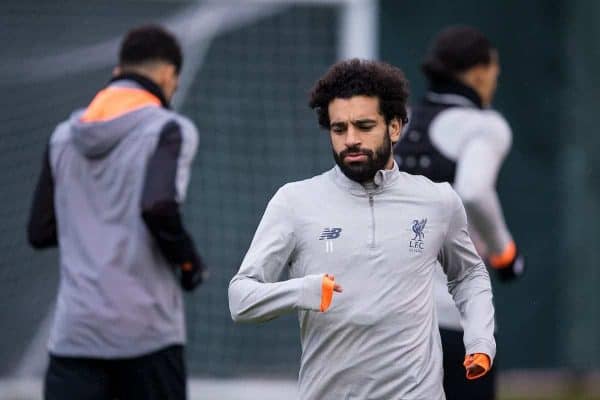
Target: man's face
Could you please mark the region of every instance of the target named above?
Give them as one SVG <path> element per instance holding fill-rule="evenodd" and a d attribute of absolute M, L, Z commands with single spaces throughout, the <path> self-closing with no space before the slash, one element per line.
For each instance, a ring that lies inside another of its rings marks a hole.
<path fill-rule="evenodd" d="M 489 64 L 485 66 L 482 66 L 480 73 L 481 84 L 480 87 L 480 94 L 484 105 L 488 106 L 492 103 L 494 95 L 496 91 L 498 79 L 500 72 L 500 68 L 498 55 L 496 51 L 493 51 L 491 55 L 491 60 Z"/>
<path fill-rule="evenodd" d="M 388 125 L 379 111 L 379 101 L 377 97 L 359 96 L 354 96 L 347 99 L 337 98 L 330 102 L 328 109 L 330 124 L 330 134 L 335 161 L 346 176 L 351 179 L 360 183 L 372 180 L 378 170 L 392 168 L 393 160 L 391 156 L 392 144 L 399 140 L 401 125 L 397 119 L 393 119 Z"/>
<path fill-rule="evenodd" d="M 161 87 L 167 100 L 171 101 L 178 87 L 179 80 L 179 76 L 174 65 L 166 64 L 163 70 Z"/>

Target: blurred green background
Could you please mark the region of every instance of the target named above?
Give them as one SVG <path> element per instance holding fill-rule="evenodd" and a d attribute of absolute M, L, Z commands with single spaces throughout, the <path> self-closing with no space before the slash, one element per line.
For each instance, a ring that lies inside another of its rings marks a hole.
<path fill-rule="evenodd" d="M 410 80 L 414 99 L 424 92 L 423 80 L 418 70 L 425 49 L 435 33 L 450 23 L 472 25 L 486 33 L 499 50 L 502 70 L 495 106 L 506 116 L 513 130 L 513 147 L 500 176 L 498 187 L 508 225 L 527 257 L 529 270 L 523 281 L 503 286 L 498 281 L 494 288 L 498 319 L 499 362 L 501 368 L 533 368 L 564 367 L 583 369 L 600 367 L 600 271 L 594 252 L 600 231 L 600 143 L 595 118 L 599 104 L 600 88 L 597 71 L 600 64 L 599 28 L 600 2 L 588 0 L 564 1 L 537 0 L 527 1 L 464 1 L 449 2 L 433 0 L 409 4 L 388 0 L 381 2 L 381 58 L 403 67 Z"/>
<path fill-rule="evenodd" d="M 505 114 L 513 129 L 513 148 L 499 178 L 499 190 L 508 224 L 528 260 L 528 272 L 522 281 L 508 285 L 494 284 L 498 321 L 499 369 L 507 370 L 561 369 L 577 376 L 600 365 L 600 270 L 595 253 L 600 231 L 600 139 L 595 125 L 600 96 L 600 0 L 490 0 L 485 2 L 473 0 L 416 2 L 380 0 L 377 22 L 380 58 L 402 67 L 410 80 L 413 101 L 422 96 L 425 86 L 418 69 L 428 44 L 438 30 L 450 24 L 471 24 L 488 34 L 499 50 L 502 70 L 495 107 Z M 262 11 L 261 16 L 214 34 L 198 34 L 207 24 L 189 24 L 179 35 L 189 35 L 186 64 L 196 66 L 190 73 L 186 93 L 177 106 L 197 123 L 201 136 L 199 152 L 194 167 L 185 216 L 201 251 L 212 268 L 212 279 L 196 293 L 187 297 L 189 328 L 188 359 L 192 375 L 227 377 L 236 376 L 294 377 L 298 370 L 299 340 L 295 315 L 257 326 L 241 326 L 231 323 L 227 306 L 226 285 L 239 266 L 267 202 L 280 184 L 314 175 L 332 166 L 328 140 L 307 105 L 307 94 L 314 81 L 336 60 L 339 38 L 340 6 L 307 2 L 290 5 L 229 1 L 242 15 L 245 10 Z M 57 252 L 34 253 L 25 243 L 25 223 L 43 149 L 54 126 L 74 108 L 85 106 L 110 75 L 120 35 L 136 23 L 169 20 L 175 27 L 203 6 L 217 8 L 219 3 L 166 0 L 138 1 L 64 1 L 4 0 L 0 6 L 0 35 L 5 63 L 0 66 L 0 126 L 0 185 L 3 202 L 0 217 L 0 377 L 40 370 L 23 368 L 23 363 L 38 365 L 58 283 Z M 576 385 L 581 394 L 567 399 L 588 399 Z"/>

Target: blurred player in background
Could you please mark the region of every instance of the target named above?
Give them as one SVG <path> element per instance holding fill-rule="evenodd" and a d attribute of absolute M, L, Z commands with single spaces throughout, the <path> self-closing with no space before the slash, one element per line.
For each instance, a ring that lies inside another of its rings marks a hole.
<path fill-rule="evenodd" d="M 495 353 L 493 309 L 489 276 L 468 235 L 464 208 L 449 184 L 436 184 L 427 179 L 400 172 L 393 159 L 391 146 L 398 140 L 406 118 L 407 82 L 399 69 L 384 63 L 354 59 L 336 64 L 318 81 L 311 94 L 310 105 L 317 112 L 320 125 L 329 131 L 336 167 L 318 176 L 283 186 L 270 201 L 239 271 L 229 283 L 229 302 L 232 318 L 237 321 L 262 322 L 296 310 L 299 314 L 302 348 L 299 388 L 301 399 L 443 399 L 441 343 L 434 308 L 432 273 L 442 266 L 451 281 L 450 288 L 464 321 L 467 371 L 471 378 L 481 377 L 489 369 Z M 289 274 L 290 280 L 279 281 L 283 271 Z"/>
<path fill-rule="evenodd" d="M 180 286 L 189 291 L 202 281 L 204 267 L 191 239 L 183 226 L 179 208 L 184 199 L 197 146 L 197 131 L 192 123 L 169 109 L 169 102 L 176 89 L 182 61 L 180 46 L 173 35 L 157 26 L 143 26 L 129 32 L 122 43 L 118 65 L 108 86 L 99 92 L 86 109 L 75 111 L 68 120 L 58 125 L 50 139 L 32 205 L 28 229 L 29 242 L 36 248 L 59 246 L 61 279 L 49 344 L 50 360 L 45 379 L 45 399 L 186 399 L 186 377 L 183 347 L 185 340 L 184 306 Z"/>
<path fill-rule="evenodd" d="M 422 101 L 413 108 L 410 123 L 394 151 L 396 161 L 402 171 L 425 176 L 434 181 L 451 183 L 463 202 L 469 219 L 469 229 L 479 253 L 503 280 L 511 280 L 522 274 L 524 262 L 505 223 L 495 187 L 499 169 L 510 148 L 512 138 L 510 127 L 501 114 L 489 108 L 495 92 L 500 69 L 497 51 L 482 33 L 473 28 L 457 26 L 444 29 L 434 40 L 422 69 L 429 82 L 430 88 Z M 464 352 L 459 312 L 447 289 L 448 279 L 440 270 L 436 270 L 435 279 L 437 309 L 444 351 L 444 385 L 448 399 L 494 399 L 494 372 L 475 382 L 469 382 L 457 365 Z"/>

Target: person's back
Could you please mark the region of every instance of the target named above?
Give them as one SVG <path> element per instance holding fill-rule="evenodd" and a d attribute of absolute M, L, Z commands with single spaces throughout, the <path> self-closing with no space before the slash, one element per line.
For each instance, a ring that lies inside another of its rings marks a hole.
<path fill-rule="evenodd" d="M 469 27 L 452 27 L 441 32 L 436 38 L 422 69 L 431 85 L 425 96 L 413 109 L 410 123 L 394 151 L 396 161 L 402 171 L 426 176 L 434 181 L 451 183 L 463 201 L 469 220 L 469 230 L 479 253 L 503 280 L 514 279 L 522 273 L 523 261 L 506 226 L 496 191 L 496 179 L 503 161 L 510 148 L 512 136 L 509 126 L 501 114 L 488 108 L 495 92 L 499 68 L 496 51 L 481 33 Z M 494 375 L 490 374 L 477 382 L 467 382 L 462 373 L 454 364 L 462 354 L 462 330 L 459 313 L 447 290 L 447 277 L 437 272 L 435 283 L 436 306 L 444 350 L 444 384 L 448 400 L 456 398 L 491 399 L 494 395 Z"/>
<path fill-rule="evenodd" d="M 36 249 L 59 245 L 61 278 L 49 343 L 50 360 L 45 383 L 45 399 L 77 398 L 182 399 L 187 395 L 183 347 L 185 340 L 184 309 L 181 288 L 191 290 L 202 282 L 204 265 L 183 225 L 179 208 L 184 199 L 199 136 L 192 123 L 169 109 L 169 101 L 176 89 L 182 57 L 177 41 L 171 34 L 156 26 L 146 26 L 130 31 L 122 44 L 119 64 L 109 85 L 97 94 L 87 108 L 75 112 L 56 128 L 50 139 L 33 201 L 28 229 L 29 241 Z"/>
<path fill-rule="evenodd" d="M 142 193 L 146 177 L 146 165 L 155 151 L 162 132 L 177 124 L 182 134 L 182 163 L 189 165 L 197 143 L 197 135 L 192 125 L 161 106 L 160 100 L 129 77 L 115 81 L 97 97 L 86 111 L 75 112 L 70 120 L 60 125 L 51 138 L 49 150 L 55 185 L 55 204 L 61 259 L 61 281 L 55 321 L 51 334 L 50 351 L 58 354 L 109 357 L 135 356 L 171 343 L 182 343 L 185 337 L 181 291 L 169 263 L 160 253 L 141 216 Z M 143 101 L 132 110 L 127 106 L 133 95 Z M 107 105 L 119 114 L 105 119 Z M 115 103 L 124 105 L 117 109 Z"/>

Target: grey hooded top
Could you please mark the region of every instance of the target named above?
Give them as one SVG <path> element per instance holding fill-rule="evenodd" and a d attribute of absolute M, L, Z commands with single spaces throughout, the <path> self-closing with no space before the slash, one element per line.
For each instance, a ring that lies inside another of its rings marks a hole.
<path fill-rule="evenodd" d="M 81 122 L 82 111 L 75 112 L 69 120 L 60 124 L 51 137 L 48 150 L 54 205 L 60 254 L 60 285 L 48 349 L 54 355 L 105 358 L 132 357 L 154 351 L 166 346 L 185 343 L 184 307 L 173 264 L 152 235 L 142 216 L 143 203 L 171 200 L 178 204 L 184 200 L 192 162 L 197 149 L 198 135 L 192 122 L 161 106 L 149 105 L 108 120 L 92 122 Z M 110 85 L 143 89 L 133 81 L 121 80 Z M 35 209 L 35 202 L 30 225 L 30 241 L 35 247 L 36 240 L 31 240 L 37 220 Z M 164 146 L 164 138 L 177 139 L 176 153 Z M 162 180 L 168 190 L 147 190 L 150 182 L 155 186 Z M 169 167 L 150 167 L 160 162 Z M 170 152 L 171 156 L 167 161 L 165 154 Z"/>

